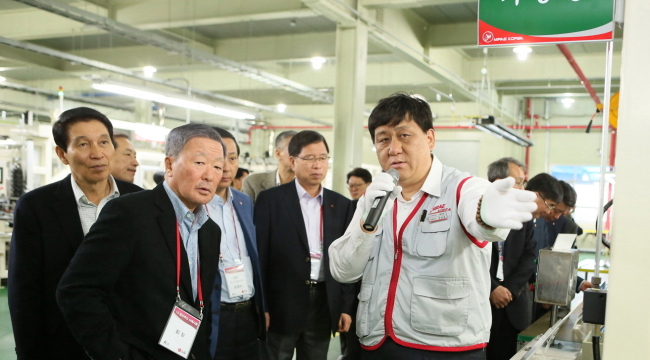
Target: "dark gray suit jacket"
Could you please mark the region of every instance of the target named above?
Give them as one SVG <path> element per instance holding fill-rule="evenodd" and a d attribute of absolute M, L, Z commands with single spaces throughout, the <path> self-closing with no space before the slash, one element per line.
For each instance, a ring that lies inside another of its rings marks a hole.
<path fill-rule="evenodd" d="M 255 173 L 248 176 L 244 179 L 242 187 L 242 192 L 250 196 L 255 203 L 260 192 L 264 190 L 269 189 L 276 186 L 276 178 L 277 170 L 269 172 L 261 173 Z"/>
<path fill-rule="evenodd" d="M 531 324 L 531 313 L 532 307 L 528 295 L 529 290 L 528 281 L 534 273 L 536 268 L 535 259 L 535 251 L 536 243 L 533 237 L 533 230 L 534 224 L 532 220 L 524 223 L 522 229 L 516 230 L 511 230 L 504 244 L 503 280 L 500 284 L 496 277 L 499 258 L 498 243 L 494 241 L 492 252 L 492 260 L 490 269 L 491 281 L 491 292 L 499 285 L 506 287 L 512 294 L 513 300 L 505 307 L 508 318 L 513 326 L 519 330 L 523 330 Z M 493 317 L 496 316 L 494 305 L 492 305 L 492 310 Z"/>

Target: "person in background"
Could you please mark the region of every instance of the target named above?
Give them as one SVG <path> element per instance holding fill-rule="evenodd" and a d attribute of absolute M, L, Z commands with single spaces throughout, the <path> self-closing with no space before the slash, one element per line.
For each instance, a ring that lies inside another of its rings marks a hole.
<path fill-rule="evenodd" d="M 517 353 L 517 335 L 530 325 L 532 304 L 531 294 L 528 281 L 535 272 L 535 242 L 533 238 L 533 220 L 525 223 L 520 230 L 511 230 L 505 241 L 492 243 L 492 255 L 490 269 L 491 285 L 490 300 L 492 316 L 492 326 L 490 332 L 490 338 L 486 351 L 486 360 L 508 360 Z M 509 177 L 515 178 L 515 189 L 524 189 L 525 176 L 524 165 L 514 158 L 506 157 L 491 163 L 488 168 L 488 180 L 492 182 Z"/>
<path fill-rule="evenodd" d="M 266 298 L 270 319 L 268 338 L 273 357 L 278 360 L 291 360 L 295 349 L 298 360 L 326 360 L 332 332 L 345 332 L 349 330 L 354 296 L 354 286 L 350 284 L 341 284 L 333 279 L 330 272 L 328 250 L 330 244 L 344 233 L 352 215 L 351 203 L 349 199 L 322 186 L 328 170 L 329 149 L 324 137 L 315 131 L 305 130 L 293 136 L 288 147 L 292 168 L 296 176 L 294 181 L 261 192 L 255 205 L 254 219 Z"/>
<path fill-rule="evenodd" d="M 251 197 L 255 203 L 261 191 L 290 182 L 294 179 L 295 175 L 292 167 L 288 150 L 288 145 L 291 139 L 296 133 L 295 131 L 284 131 L 277 135 L 275 139 L 275 150 L 274 155 L 278 161 L 278 168 L 274 171 L 263 173 L 257 173 L 249 175 L 243 182 L 242 187 L 242 191 Z"/>
<path fill-rule="evenodd" d="M 211 352 L 214 360 L 260 360 L 259 338 L 265 338 L 267 323 L 265 316 L 265 308 L 255 230 L 253 222 L 253 202 L 249 196 L 231 187 L 234 174 L 238 173 L 240 149 L 233 134 L 221 128 L 215 128 L 222 138 L 226 146 L 226 156 L 223 169 L 223 176 L 217 186 L 216 195 L 207 205 L 209 217 L 218 224 L 222 233 L 219 259 L 220 291 L 213 291 L 212 303 L 220 303 L 220 314 L 212 317 Z M 241 291 L 235 288 L 242 284 Z"/>
<path fill-rule="evenodd" d="M 537 207 L 533 202 L 536 194 L 512 188 L 516 180 L 508 178 L 492 183 L 443 165 L 433 153 L 435 141 L 431 109 L 423 96 L 404 93 L 396 93 L 379 101 L 369 117 L 368 127 L 380 165 L 384 171 L 395 170 L 400 173 L 397 185 L 390 174 L 378 173 L 360 199 L 350 225 L 343 235 L 329 247 L 330 269 L 335 280 L 347 283 L 362 280 L 357 317 L 357 331 L 363 350 L 363 359 L 473 360 L 484 359 L 491 321 L 490 307 L 487 297 L 490 291 L 489 271 L 491 250 L 489 242 L 505 240 L 510 228 L 519 229 Z M 388 200 L 374 229 L 363 227 L 372 206 L 380 196 L 388 196 Z"/>
<path fill-rule="evenodd" d="M 111 175 L 117 179 L 128 182 L 133 183 L 137 167 L 140 165 L 136 158 L 136 151 L 128 136 L 124 134 L 115 134 L 114 137 L 116 145 L 114 153 L 110 160 Z"/>
<path fill-rule="evenodd" d="M 232 182 L 232 187 L 236 190 L 241 191 L 242 189 L 244 179 L 249 176 L 249 169 L 239 167 L 235 176 L 235 177 Z"/>
<path fill-rule="evenodd" d="M 364 194 L 367 187 L 372 181 L 372 176 L 368 170 L 361 168 L 355 168 L 347 174 L 347 185 L 351 196 L 353 200 L 357 200 Z"/>
<path fill-rule="evenodd" d="M 564 181 L 558 181 L 563 191 L 563 197 L 561 202 L 557 204 L 553 210 L 549 213 L 545 214 L 545 217 L 549 239 L 549 246 L 553 246 L 559 233 L 565 233 L 581 235 L 584 231 L 575 222 L 570 215 L 575 209 L 577 198 L 577 194 L 574 188 Z M 578 276 L 576 283 L 576 293 L 583 291 L 592 287 L 592 283 Z"/>
<path fill-rule="evenodd" d="M 23 195 L 16 204 L 9 262 L 8 299 L 18 360 L 27 359 L 88 359 L 85 351 L 73 336 L 56 302 L 55 293 L 60 280 L 84 237 L 96 220 L 103 208 L 110 200 L 122 195 L 143 190 L 136 185 L 115 179 L 110 174 L 109 162 L 114 153 L 113 128 L 109 119 L 103 114 L 91 108 L 82 107 L 64 111 L 52 128 L 53 137 L 56 144 L 56 153 L 63 164 L 69 165 L 71 174 L 62 180 L 33 190 Z"/>
<path fill-rule="evenodd" d="M 538 207 L 533 214 L 534 220 L 534 237 L 536 244 L 535 258 L 539 258 L 539 250 L 550 247 L 548 235 L 548 231 L 544 217 L 552 212 L 558 204 L 562 201 L 563 197 L 562 188 L 557 179 L 546 173 L 540 173 L 529 180 L 526 186 L 526 190 L 536 193 L 537 197 L 535 201 Z"/>

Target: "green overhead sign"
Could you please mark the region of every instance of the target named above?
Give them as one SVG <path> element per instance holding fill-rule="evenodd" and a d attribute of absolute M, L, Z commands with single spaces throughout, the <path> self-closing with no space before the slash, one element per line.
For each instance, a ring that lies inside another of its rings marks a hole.
<path fill-rule="evenodd" d="M 478 46 L 496 46 L 543 43 L 558 43 L 612 40 L 614 27 L 614 0 L 479 0 L 478 37 Z"/>

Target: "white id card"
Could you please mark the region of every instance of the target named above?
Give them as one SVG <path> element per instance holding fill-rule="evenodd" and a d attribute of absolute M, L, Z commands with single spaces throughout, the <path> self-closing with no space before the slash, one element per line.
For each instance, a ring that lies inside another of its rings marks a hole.
<path fill-rule="evenodd" d="M 243 264 L 239 265 L 230 267 L 224 269 L 226 281 L 228 287 L 229 295 L 231 298 L 239 296 L 246 295 L 251 293 L 247 283 L 246 274 L 245 269 Z"/>
<path fill-rule="evenodd" d="M 436 222 L 444 220 L 447 220 L 447 211 L 443 210 L 435 213 L 430 213 L 428 217 L 429 222 Z"/>
<path fill-rule="evenodd" d="M 202 316 L 196 309 L 182 300 L 178 300 L 175 305 L 168 320 L 167 324 L 159 341 L 160 345 L 181 356 L 187 359 L 189 355 L 200 325 Z"/>

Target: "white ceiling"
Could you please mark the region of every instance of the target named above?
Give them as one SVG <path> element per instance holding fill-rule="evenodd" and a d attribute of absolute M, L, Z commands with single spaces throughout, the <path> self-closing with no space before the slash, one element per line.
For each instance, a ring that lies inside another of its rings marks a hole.
<path fill-rule="evenodd" d="M 184 92 L 188 85 L 195 96 L 243 110 L 246 101 L 253 102 L 258 119 L 271 123 L 293 117 L 329 122 L 307 106 L 330 106 L 336 86 L 336 27 L 357 16 L 346 5 L 356 4 L 356 10 L 377 27 L 371 26 L 366 79 L 366 103 L 371 104 L 395 91 L 418 92 L 430 99 L 436 98 L 436 92 L 451 93 L 456 101 L 475 101 L 471 94 L 480 84 L 484 65 L 489 71 L 489 83 L 499 96 L 557 96 L 569 92 L 578 95 L 587 95 L 574 73 L 555 45 L 536 46 L 526 62 L 518 61 L 510 48 L 490 48 L 486 54 L 476 46 L 477 1 L 449 0 L 162 0 L 101 0 L 81 1 L 59 0 L 2 0 L 0 4 L 0 33 L 7 40 L 0 47 L 0 74 L 10 83 L 51 92 L 64 85 L 66 95 L 97 100 L 123 108 L 135 108 L 133 99 L 102 93 L 92 89 L 90 79 L 109 78 L 151 86 L 171 92 Z M 579 65 L 601 93 L 604 74 L 604 43 L 569 44 Z M 231 61 L 252 71 L 261 70 L 289 85 L 271 85 L 215 65 L 215 61 Z M 100 19 L 110 19 L 117 22 L 113 29 L 82 22 L 47 9 L 51 7 L 62 9 L 67 5 Z M 148 40 L 153 35 L 160 41 L 198 51 L 204 55 L 192 58 Z M 157 84 L 147 83 L 142 79 L 142 68 L 147 65 L 156 67 Z M 392 48 L 372 37 L 373 31 L 380 27 L 397 46 Z M 0 88 L 0 101 L 16 103 L 15 89 Z M 321 70 L 313 70 L 309 61 L 314 55 L 328 59 Z M 615 46 L 615 65 L 620 61 L 621 31 L 617 30 Z M 289 116 L 268 110 L 280 103 L 287 104 Z M 37 104 L 24 96 L 19 99 L 26 109 Z M 170 108 L 168 114 L 183 117 L 184 111 Z M 197 118 L 207 121 L 215 119 L 212 115 L 196 114 Z M 442 67 L 449 70 L 442 80 L 436 76 Z M 81 64 L 64 55 L 80 56 Z M 86 65 L 98 61 L 104 69 Z M 614 70 L 614 83 L 617 87 L 619 72 Z M 40 46 L 34 51 L 25 49 L 31 45 Z M 313 100 L 313 94 L 323 94 L 319 100 Z M 119 71 L 105 69 L 115 65 Z M 160 85 L 165 82 L 175 87 Z M 6 46 L 9 40 L 17 42 Z M 290 88 L 305 90 L 286 91 Z"/>

